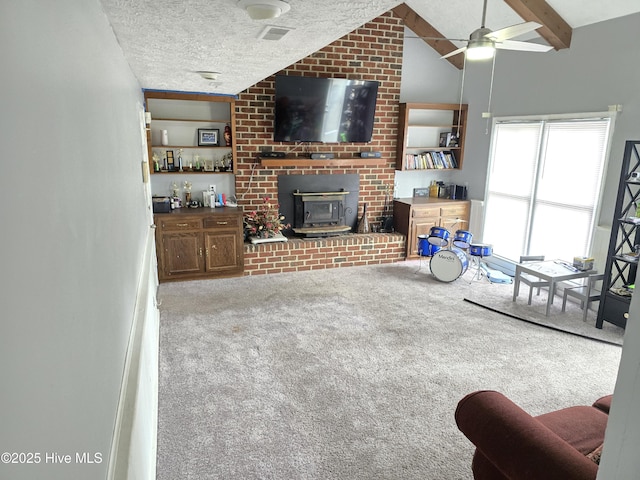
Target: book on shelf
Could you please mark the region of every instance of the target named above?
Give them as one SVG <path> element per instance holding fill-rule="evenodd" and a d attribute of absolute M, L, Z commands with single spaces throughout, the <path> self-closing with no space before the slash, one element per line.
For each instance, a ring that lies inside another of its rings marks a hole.
<path fill-rule="evenodd" d="M 451 152 L 445 151 L 427 151 L 419 154 L 406 154 L 404 165 L 406 170 L 438 169 L 452 169 L 459 168 L 455 157 Z"/>

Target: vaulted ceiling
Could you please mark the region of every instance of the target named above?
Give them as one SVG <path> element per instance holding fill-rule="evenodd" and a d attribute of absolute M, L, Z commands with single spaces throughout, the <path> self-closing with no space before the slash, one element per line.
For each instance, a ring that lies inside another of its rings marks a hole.
<path fill-rule="evenodd" d="M 318 3 L 307 0 L 286 0 L 291 10 L 273 20 L 252 20 L 236 0 L 100 0 L 125 56 L 143 88 L 235 94 L 314 52 L 391 9 L 402 18 L 416 37 L 438 37 L 464 39 L 482 23 L 483 0 L 407 0 L 403 3 L 396 0 L 327 0 Z M 640 2 L 635 0 L 488 0 L 486 25 L 491 31 L 532 19 L 544 26 L 519 40 L 546 43 L 557 49 L 570 48 L 572 29 L 640 11 Z M 442 55 L 452 51 L 465 43 L 426 39 L 425 41 Z M 280 40 L 266 40 L 260 36 L 271 27 L 289 30 Z M 460 69 L 463 57 L 459 55 L 446 59 Z M 203 79 L 197 71 L 217 72 L 216 78 Z"/>

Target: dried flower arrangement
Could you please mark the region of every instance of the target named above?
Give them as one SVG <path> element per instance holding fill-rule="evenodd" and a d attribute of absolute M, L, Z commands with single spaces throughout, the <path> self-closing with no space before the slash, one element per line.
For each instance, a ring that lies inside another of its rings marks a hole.
<path fill-rule="evenodd" d="M 279 211 L 279 204 L 271 202 L 270 197 L 264 197 L 262 205 L 256 210 L 249 212 L 244 219 L 245 227 L 249 236 L 264 238 L 269 238 L 278 234 L 284 229 L 290 227 L 290 224 L 284 224 L 285 217 Z"/>

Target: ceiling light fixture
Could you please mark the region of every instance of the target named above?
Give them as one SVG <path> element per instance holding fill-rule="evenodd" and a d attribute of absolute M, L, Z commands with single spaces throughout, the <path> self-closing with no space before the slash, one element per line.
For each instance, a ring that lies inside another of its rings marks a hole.
<path fill-rule="evenodd" d="M 467 59 L 472 61 L 479 60 L 487 60 L 493 58 L 495 54 L 495 43 L 492 39 L 485 37 L 485 29 L 488 33 L 491 31 L 485 28 L 481 28 L 472 33 L 465 53 Z"/>
<path fill-rule="evenodd" d="M 263 20 L 276 18 L 290 10 L 290 5 L 284 1 L 278 0 L 239 0 L 238 5 L 246 10 L 252 20 Z"/>

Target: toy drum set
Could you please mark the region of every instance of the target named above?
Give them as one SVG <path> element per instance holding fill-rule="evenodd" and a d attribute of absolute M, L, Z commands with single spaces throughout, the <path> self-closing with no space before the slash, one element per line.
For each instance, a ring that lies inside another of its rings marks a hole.
<path fill-rule="evenodd" d="M 450 233 L 447 229 L 433 226 L 430 230 L 429 235 L 418 235 L 418 253 L 420 257 L 425 256 L 431 257 L 430 264 L 431 273 L 439 280 L 445 282 L 451 282 L 457 279 L 467 271 L 471 259 L 476 259 L 479 266 L 479 259 L 492 255 L 492 246 L 485 244 L 476 244 L 472 243 L 473 236 L 471 232 L 463 230 L 457 230 L 449 246 Z"/>

